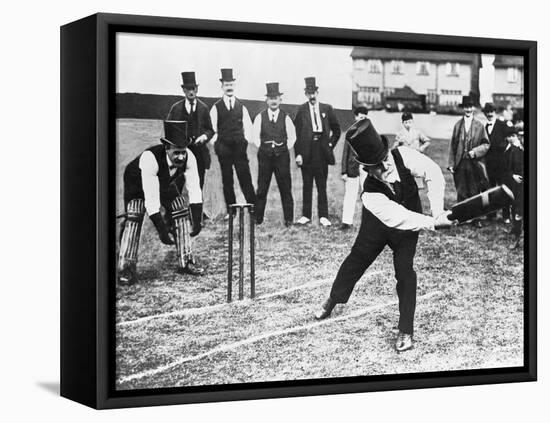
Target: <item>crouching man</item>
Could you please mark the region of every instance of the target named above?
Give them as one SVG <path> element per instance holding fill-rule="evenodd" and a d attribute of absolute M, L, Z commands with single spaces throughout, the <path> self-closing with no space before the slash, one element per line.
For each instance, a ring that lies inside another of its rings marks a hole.
<path fill-rule="evenodd" d="M 126 210 L 126 217 L 121 231 L 118 270 L 118 280 L 120 284 L 132 284 L 137 281 L 136 268 L 140 234 L 145 210 L 147 212 L 157 231 L 161 242 L 167 245 L 176 245 L 179 261 L 179 273 L 201 275 L 204 271 L 196 265 L 191 249 L 191 237 L 197 236 L 201 229 L 202 205 L 202 197 L 196 159 L 187 147 L 192 139 L 188 135 L 186 121 L 164 121 L 164 137 L 160 139 L 161 143 L 147 149 L 127 165 L 124 174 L 124 199 Z M 185 189 L 187 196 L 183 195 Z"/>
<path fill-rule="evenodd" d="M 349 255 L 342 264 L 333 283 L 329 297 L 315 314 L 316 319 L 328 318 L 336 304 L 347 302 L 358 280 L 387 245 L 392 249 L 399 304 L 399 332 L 395 345 L 396 351 L 404 351 L 413 347 L 413 323 L 416 301 L 417 279 L 413 264 L 419 231 L 449 227 L 454 223 L 448 220 L 449 212 L 443 211 L 443 201 L 445 182 L 439 166 L 426 156 L 408 147 L 402 146 L 389 151 L 387 138 L 378 134 L 368 118 L 357 122 L 347 131 L 346 139 L 357 154 L 357 159 L 368 174 L 364 184 L 362 196 L 363 209 L 362 220 L 358 235 Z M 415 177 L 422 177 L 427 184 L 432 216 L 423 215 Z"/>

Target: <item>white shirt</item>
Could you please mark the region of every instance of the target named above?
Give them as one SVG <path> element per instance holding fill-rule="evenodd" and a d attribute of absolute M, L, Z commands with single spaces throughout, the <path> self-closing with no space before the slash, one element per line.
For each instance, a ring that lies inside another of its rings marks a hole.
<path fill-rule="evenodd" d="M 470 130 L 473 118 L 473 113 L 470 117 L 466 117 L 466 116 L 463 117 L 464 121 L 464 124 L 466 133 L 468 133 Z"/>
<path fill-rule="evenodd" d="M 392 228 L 415 231 L 424 230 L 434 230 L 435 217 L 439 216 L 444 211 L 443 204 L 445 181 L 440 167 L 433 161 L 423 154 L 409 147 L 399 146 L 398 150 L 402 157 L 405 167 L 409 169 L 413 176 L 423 178 L 428 188 L 428 197 L 433 216 L 429 216 L 414 212 L 391 200 L 385 195 L 381 193 L 364 192 L 361 197 L 364 206 L 385 225 Z M 389 154 L 390 164 L 388 171 L 383 174 L 383 182 L 390 184 L 400 180 L 399 175 L 392 154 Z"/>
<path fill-rule="evenodd" d="M 148 150 L 142 153 L 139 162 L 139 167 L 141 171 L 142 180 L 142 184 L 145 200 L 145 207 L 149 216 L 159 212 L 161 207 L 160 198 L 160 186 L 158 176 L 159 167 L 154 155 L 152 152 Z M 185 187 L 188 193 L 190 204 L 202 203 L 202 193 L 200 187 L 198 171 L 196 159 L 193 153 L 187 148 L 187 164 L 185 170 Z M 166 154 L 166 160 L 169 167 L 173 164 Z M 176 173 L 177 169 L 170 169 L 170 175 L 172 176 Z"/>
<path fill-rule="evenodd" d="M 251 143 L 252 137 L 252 122 L 248 111 L 243 103 L 242 107 L 243 111 L 243 124 L 244 136 L 247 141 Z M 213 136 L 210 141 L 213 145 L 217 141 L 218 135 L 217 131 L 218 125 L 218 115 L 216 105 L 214 105 L 210 111 L 210 115 L 214 132 L 215 132 Z M 236 98 L 233 96 L 230 97 L 223 94 L 222 99 L 227 110 L 229 110 L 230 106 L 234 109 Z"/>
<path fill-rule="evenodd" d="M 193 113 L 196 109 L 197 105 L 197 99 L 195 98 L 192 109 L 191 106 L 191 104 L 189 100 L 187 99 L 185 99 L 185 107 L 188 114 L 189 114 Z"/>
<path fill-rule="evenodd" d="M 309 107 L 311 120 L 312 124 L 313 132 L 322 132 L 322 123 L 320 114 L 319 109 L 319 102 L 316 102 L 315 105 L 311 105 L 311 103 L 309 103 Z M 316 123 L 316 118 L 317 120 L 317 126 Z"/>
<path fill-rule="evenodd" d="M 285 123 L 287 138 L 287 146 L 288 150 L 292 149 L 295 143 L 296 139 L 296 133 L 294 125 L 290 117 L 287 114 L 285 118 Z M 262 113 L 260 113 L 254 118 L 253 131 L 253 143 L 259 148 L 261 144 L 261 139 Z M 270 109 L 268 109 L 268 113 L 269 119 L 277 121 L 280 109 L 278 109 L 274 112 Z"/>

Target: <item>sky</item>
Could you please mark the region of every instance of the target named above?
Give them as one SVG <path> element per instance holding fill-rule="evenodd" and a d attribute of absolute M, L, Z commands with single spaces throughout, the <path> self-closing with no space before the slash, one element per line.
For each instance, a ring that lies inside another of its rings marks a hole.
<path fill-rule="evenodd" d="M 233 68 L 237 84 L 236 96 L 246 99 L 264 99 L 266 82 L 279 82 L 285 103 L 298 104 L 306 101 L 304 94 L 304 77 L 316 76 L 320 101 L 327 102 L 338 108 L 351 109 L 352 75 L 351 47 L 341 46 L 205 38 L 178 36 L 121 33 L 117 36 L 117 92 L 132 92 L 154 94 L 181 95 L 181 71 L 195 71 L 199 89 L 199 96 L 212 97 L 221 96 L 220 83 L 220 68 Z M 483 66 L 480 73 L 481 102 L 491 101 L 494 73 L 492 66 L 493 54 L 482 55 Z"/>

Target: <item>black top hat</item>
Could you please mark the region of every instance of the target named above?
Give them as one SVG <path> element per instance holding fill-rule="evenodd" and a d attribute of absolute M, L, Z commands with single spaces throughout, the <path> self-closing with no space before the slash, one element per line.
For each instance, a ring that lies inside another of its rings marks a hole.
<path fill-rule="evenodd" d="M 389 150 L 387 138 L 379 135 L 369 119 L 364 119 L 354 123 L 348 130 L 346 134 L 346 139 L 356 154 L 356 159 L 360 164 L 371 166 L 379 164 L 387 155 Z"/>
<path fill-rule="evenodd" d="M 486 102 L 483 108 L 483 112 L 486 113 L 496 112 L 496 109 L 494 104 L 489 102 Z"/>
<path fill-rule="evenodd" d="M 164 137 L 160 138 L 162 142 L 167 143 L 173 146 L 181 148 L 185 148 L 189 145 L 191 140 L 188 134 L 188 125 L 187 121 L 173 121 L 167 120 L 163 122 L 164 128 Z"/>
<path fill-rule="evenodd" d="M 233 76 L 233 69 L 229 68 L 225 68 L 221 69 L 221 76 L 220 81 L 222 82 L 227 81 L 225 82 L 235 81 L 235 79 Z"/>
<path fill-rule="evenodd" d="M 305 80 L 305 91 L 308 92 L 314 92 L 318 90 L 318 86 L 316 84 L 316 78 L 314 77 L 306 77 Z"/>
<path fill-rule="evenodd" d="M 188 88 L 186 87 L 193 88 L 194 88 L 198 86 L 196 82 L 195 76 L 195 72 L 182 72 L 181 74 L 183 83 L 181 87 Z"/>
<path fill-rule="evenodd" d="M 266 90 L 267 88 L 266 96 L 269 97 L 276 97 L 284 94 L 279 91 L 279 83 L 277 82 L 272 82 L 270 83 L 266 83 Z"/>
<path fill-rule="evenodd" d="M 475 106 L 475 105 L 472 98 L 469 96 L 463 96 L 462 99 L 462 103 L 459 105 L 462 107 L 471 107 Z"/>

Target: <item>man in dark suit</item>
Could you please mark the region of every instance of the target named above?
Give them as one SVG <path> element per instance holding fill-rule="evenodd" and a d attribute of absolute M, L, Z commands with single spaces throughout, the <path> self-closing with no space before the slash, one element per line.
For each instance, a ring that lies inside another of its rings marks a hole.
<path fill-rule="evenodd" d="M 296 223 L 301 224 L 310 223 L 312 214 L 312 198 L 313 180 L 316 184 L 318 196 L 318 214 L 321 225 L 330 227 L 331 223 L 328 219 L 328 204 L 326 187 L 328 172 L 328 165 L 335 165 L 335 159 L 333 150 L 341 134 L 340 126 L 331 105 L 318 102 L 318 88 L 314 77 L 306 77 L 305 82 L 305 95 L 309 100 L 299 108 L 294 121 L 297 138 L 295 145 L 296 164 L 301 167 L 303 182 L 303 215 Z"/>
<path fill-rule="evenodd" d="M 514 203 L 512 209 L 512 230 L 511 232 L 514 237 L 514 241 L 510 247 L 512 250 L 519 246 L 520 239 L 523 223 L 524 183 L 524 152 L 523 147 L 518 137 L 519 131 L 517 127 L 509 127 L 506 139 L 507 141 L 507 146 L 503 154 L 503 165 L 504 169 L 503 176 L 503 181 L 512 191 L 514 195 Z"/>
<path fill-rule="evenodd" d="M 209 112 L 215 133 L 212 140 L 221 167 L 223 190 L 226 207 L 236 202 L 233 177 L 233 166 L 237 175 L 241 189 L 247 203 L 255 204 L 256 198 L 254 187 L 252 181 L 247 153 L 248 142 L 252 141 L 252 122 L 248 111 L 241 101 L 234 96 L 235 82 L 232 69 L 221 69 L 221 87 L 223 94 L 222 98 L 215 103 Z"/>
<path fill-rule="evenodd" d="M 207 145 L 214 133 L 208 107 L 204 102 L 197 98 L 199 84 L 196 84 L 195 72 L 181 72 L 183 82 L 181 86 L 185 95 L 184 99 L 173 104 L 166 119 L 173 121 L 187 121 L 189 133 L 191 138 L 191 143 L 188 148 L 193 153 L 196 158 L 200 181 L 200 186 L 202 191 L 204 185 L 205 171 L 210 168 L 211 162 L 210 152 Z"/>
<path fill-rule="evenodd" d="M 494 187 L 502 184 L 505 170 L 503 161 L 504 159 L 504 152 L 507 146 L 506 136 L 510 125 L 497 118 L 496 109 L 493 103 L 486 103 L 483 109 L 484 114 L 488 118 L 485 127 L 489 137 L 490 147 L 486 157 L 487 163 L 487 170 L 490 187 Z M 509 209 L 505 207 L 502 211 L 502 216 L 506 223 L 510 223 L 509 216 Z M 487 216 L 488 220 L 496 217 L 496 212 Z"/>
<path fill-rule="evenodd" d="M 475 108 L 472 99 L 468 96 L 464 96 L 461 106 L 465 115 L 454 126 L 451 139 L 448 166 L 448 170 L 453 174 L 457 195 L 457 201 L 461 201 L 488 189 L 489 185 L 485 163 L 485 158 L 490 146 L 488 136 L 483 123 L 473 116 Z M 478 227 L 481 227 L 481 222 L 478 220 L 471 222 Z"/>

